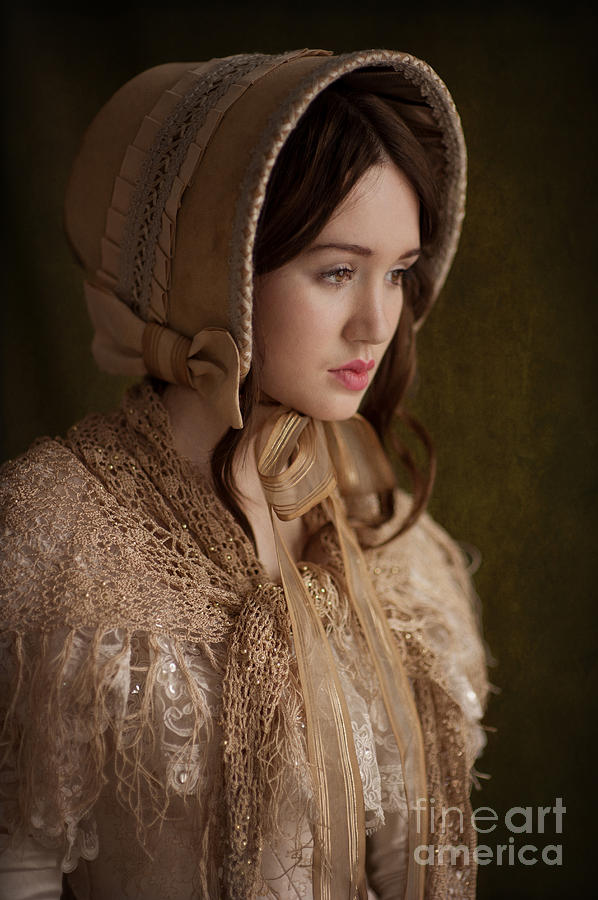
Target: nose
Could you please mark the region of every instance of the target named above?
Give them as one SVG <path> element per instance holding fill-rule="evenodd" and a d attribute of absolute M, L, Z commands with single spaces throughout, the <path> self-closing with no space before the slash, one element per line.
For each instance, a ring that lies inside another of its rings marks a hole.
<path fill-rule="evenodd" d="M 353 307 L 345 326 L 344 333 L 345 338 L 352 342 L 362 342 L 374 345 L 378 345 L 387 342 L 392 338 L 398 323 L 402 307 L 402 290 L 385 284 L 366 287 L 361 291 L 355 294 Z"/>

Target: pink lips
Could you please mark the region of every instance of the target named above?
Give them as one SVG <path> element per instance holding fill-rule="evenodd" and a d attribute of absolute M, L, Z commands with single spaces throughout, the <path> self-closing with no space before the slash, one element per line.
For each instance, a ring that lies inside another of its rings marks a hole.
<path fill-rule="evenodd" d="M 368 372 L 375 366 L 374 360 L 365 361 L 360 359 L 355 359 L 345 364 L 337 369 L 329 370 L 344 386 L 350 390 L 359 391 L 363 390 L 367 387 L 369 380 L 369 376 Z"/>

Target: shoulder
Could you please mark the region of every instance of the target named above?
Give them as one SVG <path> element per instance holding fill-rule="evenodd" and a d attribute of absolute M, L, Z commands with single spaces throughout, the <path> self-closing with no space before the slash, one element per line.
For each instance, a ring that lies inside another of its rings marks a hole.
<path fill-rule="evenodd" d="M 487 697 L 487 652 L 482 637 L 480 603 L 471 575 L 468 558 L 461 546 L 429 513 L 424 512 L 405 533 L 393 537 L 411 508 L 411 496 L 397 490 L 395 497 L 395 512 L 391 520 L 380 528 L 367 530 L 364 552 L 374 584 L 395 631 L 423 648 L 435 658 L 449 691 L 462 708 L 467 719 L 473 724 L 479 720 Z M 375 537 L 379 543 L 373 546 Z"/>
<path fill-rule="evenodd" d="M 0 503 L 1 525 L 5 539 L 19 533 L 42 530 L 50 525 L 55 528 L 60 524 L 66 524 L 62 516 L 67 508 L 72 515 L 76 510 L 83 515 L 86 506 L 93 503 L 95 494 L 101 486 L 72 451 L 59 440 L 45 438 L 39 440 L 24 454 L 5 463 L 0 469 Z"/>
<path fill-rule="evenodd" d="M 83 578 L 89 546 L 98 546 L 94 536 L 101 526 L 98 512 L 109 500 L 101 484 L 86 468 L 73 452 L 59 440 L 39 439 L 25 454 L 4 464 L 0 470 L 0 529 L 3 611 L 8 626 L 14 621 L 37 621 L 44 606 L 51 620 L 51 611 L 57 611 L 59 598 L 67 596 L 67 579 L 71 592 Z"/>
<path fill-rule="evenodd" d="M 4 502 L 10 501 L 24 503 L 40 500 L 47 494 L 57 499 L 64 493 L 64 485 L 69 483 L 73 477 L 85 476 L 85 469 L 74 453 L 60 439 L 40 438 L 24 453 L 13 459 L 6 461 L 0 468 L 0 496 Z"/>
<path fill-rule="evenodd" d="M 394 512 L 389 521 L 375 528 L 359 528 L 359 536 L 367 556 L 378 561 L 378 565 L 393 564 L 413 573 L 426 573 L 430 579 L 449 583 L 468 593 L 472 586 L 468 572 L 469 564 L 467 556 L 459 542 L 452 536 L 425 510 L 413 525 L 401 534 L 396 534 L 410 512 L 413 497 L 397 488 L 394 493 Z"/>
<path fill-rule="evenodd" d="M 30 540 L 49 531 L 66 535 L 73 532 L 79 523 L 92 520 L 95 509 L 107 502 L 107 492 L 99 479 L 91 473 L 73 451 L 58 439 L 43 438 L 35 442 L 30 449 L 20 456 L 5 463 L 0 469 L 0 529 L 5 541 L 21 536 Z"/>
<path fill-rule="evenodd" d="M 201 544 L 185 531 L 175 540 L 163 494 L 138 464 L 137 456 L 124 459 L 125 445 L 117 444 L 120 469 L 130 462 L 128 480 L 120 477 L 116 464 L 106 466 L 106 444 L 98 443 L 89 446 L 89 456 L 80 455 L 60 440 L 43 439 L 22 456 L 4 465 L 0 473 L 0 542 L 2 546 L 0 584 L 3 627 L 24 631 L 35 628 L 99 626 L 146 630 L 171 629 L 203 634 L 209 607 L 237 589 L 237 583 L 215 578 L 214 566 L 207 557 Z M 119 484 L 126 481 L 127 490 L 118 491 Z"/>

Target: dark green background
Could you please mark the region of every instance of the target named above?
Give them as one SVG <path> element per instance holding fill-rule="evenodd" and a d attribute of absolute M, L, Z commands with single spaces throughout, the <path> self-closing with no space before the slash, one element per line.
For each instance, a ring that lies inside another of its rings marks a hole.
<path fill-rule="evenodd" d="M 415 408 L 436 439 L 440 469 L 430 510 L 456 538 L 476 544 L 484 559 L 475 580 L 483 603 L 486 636 L 498 663 L 491 676 L 502 692 L 492 698 L 486 721 L 496 728 L 479 768 L 493 776 L 473 798 L 474 806 L 492 806 L 502 818 L 511 806 L 551 806 L 560 795 L 567 809 L 562 835 L 555 835 L 552 816 L 545 834 L 515 835 L 515 845 L 563 843 L 563 867 L 490 864 L 479 872 L 480 898 L 584 897 L 593 882 L 593 755 L 596 648 L 594 637 L 596 495 L 596 263 L 595 18 L 580 6 L 565 3 L 560 11 L 523 5 L 491 8 L 468 4 L 405 4 L 300 3 L 294 8 L 271 4 L 194 6 L 186 10 L 176 3 L 99 13 L 33 9 L 4 10 L 5 187 L 3 192 L 6 259 L 3 267 L 2 456 L 16 455 L 38 434 L 60 432 L 90 408 L 108 408 L 116 401 L 122 385 L 95 370 L 89 352 L 91 330 L 85 314 L 78 271 L 72 263 L 61 231 L 61 205 L 69 166 L 85 125 L 114 89 L 143 68 L 169 60 L 196 60 L 248 50 L 278 51 L 307 46 L 343 50 L 382 46 L 409 51 L 429 61 L 450 87 L 462 117 L 470 154 L 470 198 L 461 248 L 444 292 L 420 339 L 420 388 Z M 504 827 L 480 840 L 494 847 L 510 836 Z"/>

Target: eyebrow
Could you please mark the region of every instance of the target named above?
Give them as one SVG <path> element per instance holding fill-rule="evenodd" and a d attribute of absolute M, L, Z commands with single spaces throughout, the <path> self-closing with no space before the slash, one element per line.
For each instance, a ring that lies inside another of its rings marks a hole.
<path fill-rule="evenodd" d="M 341 243 L 334 242 L 330 243 L 322 243 L 316 244 L 306 249 L 305 253 L 312 253 L 318 251 L 330 249 L 337 249 L 357 254 L 363 256 L 371 256 L 374 252 L 371 248 L 365 247 L 361 245 L 349 243 Z M 400 256 L 401 259 L 405 259 L 418 256 L 421 252 L 421 248 L 418 247 L 408 251 Z"/>

